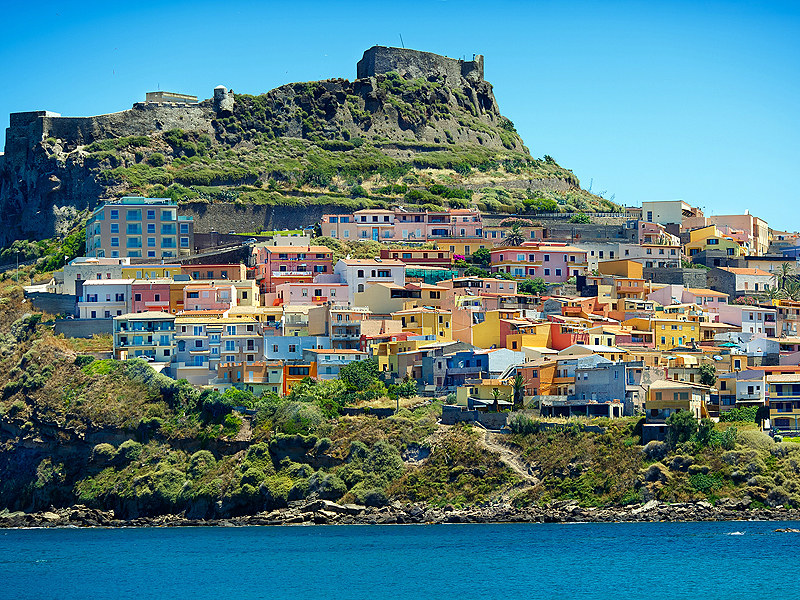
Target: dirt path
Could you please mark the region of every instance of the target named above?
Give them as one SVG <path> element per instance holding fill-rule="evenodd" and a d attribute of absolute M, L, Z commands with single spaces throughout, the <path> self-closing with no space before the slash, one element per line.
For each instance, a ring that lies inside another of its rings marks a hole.
<path fill-rule="evenodd" d="M 526 482 L 525 488 L 535 486 L 541 481 L 529 471 L 529 466 L 513 451 L 504 443 L 498 440 L 497 436 L 502 434 L 496 434 L 487 430 L 479 439 L 484 447 L 493 452 L 499 454 L 501 461 L 511 469 Z"/>

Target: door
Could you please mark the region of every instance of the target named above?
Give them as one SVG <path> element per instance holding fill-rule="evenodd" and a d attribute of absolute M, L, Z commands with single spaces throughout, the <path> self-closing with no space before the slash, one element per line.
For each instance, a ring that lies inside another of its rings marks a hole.
<path fill-rule="evenodd" d="M 372 228 L 372 239 L 375 241 L 379 241 L 379 229 L 377 228 Z"/>

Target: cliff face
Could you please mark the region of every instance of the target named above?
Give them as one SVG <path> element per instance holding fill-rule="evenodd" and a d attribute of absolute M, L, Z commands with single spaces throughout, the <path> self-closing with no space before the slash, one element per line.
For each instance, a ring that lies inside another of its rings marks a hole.
<path fill-rule="evenodd" d="M 360 180 L 377 173 L 390 181 L 414 168 L 447 168 L 512 161 L 515 169 L 532 165 L 541 171 L 528 177 L 563 181 L 567 187 L 579 189 L 576 178 L 553 163 L 535 165 L 510 121 L 500 113 L 490 84 L 483 79 L 483 58 L 460 61 L 422 52 L 376 47 L 365 52 L 355 81 L 340 79 L 285 85 L 259 96 L 237 95 L 217 87 L 213 98 L 193 105 L 145 101 L 124 112 L 85 118 L 71 118 L 44 111 L 13 114 L 6 136 L 5 155 L 0 155 L 0 247 L 20 238 L 37 239 L 63 234 L 101 200 L 126 193 L 167 194 L 179 199 L 234 199 L 245 189 L 249 193 L 302 185 L 319 187 L 326 194 L 331 179 L 341 175 Z"/>

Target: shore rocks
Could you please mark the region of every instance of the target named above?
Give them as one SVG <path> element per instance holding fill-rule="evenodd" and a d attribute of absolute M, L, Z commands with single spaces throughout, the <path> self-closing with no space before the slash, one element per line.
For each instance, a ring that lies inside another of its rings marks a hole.
<path fill-rule="evenodd" d="M 582 507 L 573 501 L 557 501 L 545 506 L 518 508 L 505 504 L 497 504 L 459 509 L 449 506 L 438 508 L 419 503 L 403 505 L 399 503 L 378 508 L 349 504 L 342 505 L 326 500 L 291 502 L 289 507 L 257 514 L 221 519 L 191 519 L 181 515 L 165 515 L 124 520 L 116 519 L 113 512 L 79 506 L 36 513 L 0 512 L 0 528 L 58 527 L 142 527 L 320 525 L 498 523 L 528 522 L 533 523 L 700 521 L 762 520 L 780 521 L 800 520 L 800 511 L 783 507 L 748 509 L 749 499 L 724 499 L 713 505 L 705 501 L 667 504 L 652 500 L 643 504 L 620 507 Z"/>

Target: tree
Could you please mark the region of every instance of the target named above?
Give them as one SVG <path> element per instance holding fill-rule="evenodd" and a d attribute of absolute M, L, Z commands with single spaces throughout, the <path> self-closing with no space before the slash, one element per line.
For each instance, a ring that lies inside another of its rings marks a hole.
<path fill-rule="evenodd" d="M 667 430 L 666 441 L 669 446 L 673 448 L 679 444 L 687 441 L 694 435 L 698 428 L 698 423 L 693 413 L 689 411 L 680 410 L 672 414 L 666 420 Z"/>
<path fill-rule="evenodd" d="M 800 281 L 793 278 L 788 280 L 784 283 L 784 287 L 782 289 L 783 294 L 787 299 L 791 300 L 796 301 L 800 300 Z"/>
<path fill-rule="evenodd" d="M 494 412 L 499 412 L 499 402 L 501 394 L 499 388 L 493 388 L 492 390 L 493 402 L 493 408 Z"/>
<path fill-rule="evenodd" d="M 512 386 L 513 410 L 521 410 L 524 406 L 524 381 L 520 373 L 517 373 L 514 378 Z"/>
<path fill-rule="evenodd" d="M 704 364 L 699 367 L 700 375 L 700 383 L 704 385 L 711 386 L 715 384 L 717 379 L 716 374 L 716 370 L 713 364 Z"/>
<path fill-rule="evenodd" d="M 547 286 L 545 281 L 542 278 L 539 277 L 531 279 L 527 279 L 520 281 L 517 288 L 519 293 L 541 295 L 547 293 Z"/>
<path fill-rule="evenodd" d="M 491 255 L 489 250 L 485 248 L 481 248 L 474 251 L 471 256 L 471 260 L 473 264 L 482 266 L 487 267 L 491 264 Z"/>
<path fill-rule="evenodd" d="M 379 367 L 376 359 L 370 358 L 371 359 L 360 361 L 354 361 L 341 368 L 339 374 L 339 379 L 345 384 L 347 391 L 361 391 L 369 388 L 378 382 Z"/>
<path fill-rule="evenodd" d="M 525 237 L 522 231 L 519 223 L 514 223 L 511 227 L 501 245 L 508 246 L 519 246 L 525 242 Z"/>
<path fill-rule="evenodd" d="M 780 268 L 772 275 L 772 279 L 776 282 L 778 289 L 784 289 L 788 281 L 795 278 L 795 273 L 792 264 L 787 262 L 781 263 Z"/>
<path fill-rule="evenodd" d="M 589 216 L 584 213 L 577 213 L 572 216 L 569 220 L 570 223 L 587 224 L 591 222 Z"/>
<path fill-rule="evenodd" d="M 489 272 L 476 266 L 472 266 L 468 268 L 464 271 L 465 276 L 486 278 L 490 276 Z"/>

